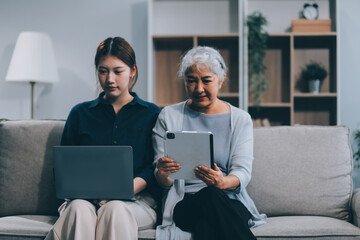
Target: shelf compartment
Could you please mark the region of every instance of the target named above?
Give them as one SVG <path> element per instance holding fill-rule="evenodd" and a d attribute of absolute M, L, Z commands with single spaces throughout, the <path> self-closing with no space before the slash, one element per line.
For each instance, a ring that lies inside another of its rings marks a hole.
<path fill-rule="evenodd" d="M 220 93 L 219 91 L 218 96 L 218 98 L 221 100 L 225 101 L 236 107 L 239 107 L 239 102 L 238 97 L 239 99 L 239 93 Z"/>
<path fill-rule="evenodd" d="M 156 103 L 160 106 L 164 106 L 182 101 L 186 99 L 186 92 L 183 81 L 179 80 L 177 74 L 179 66 L 180 58 L 182 54 L 193 47 L 194 38 L 189 36 L 190 37 L 167 37 L 157 37 L 153 38 L 153 42 L 155 63 L 155 71 L 156 91 Z"/>
<path fill-rule="evenodd" d="M 238 32 L 239 26 L 239 11 L 238 13 L 239 5 L 238 1 L 230 0 L 222 0 L 218 1 L 208 0 L 195 1 L 181 0 L 173 1 L 153 0 L 153 6 L 150 8 L 153 19 L 151 26 L 153 30 L 154 34 L 170 34 L 174 35 L 179 34 L 199 34 L 230 33 L 234 33 Z"/>
<path fill-rule="evenodd" d="M 305 2 L 313 2 L 315 1 L 295 0 L 247 0 L 247 9 L 249 14 L 259 10 L 267 19 L 269 23 L 266 29 L 269 32 L 287 32 L 291 31 L 291 21 L 297 18 L 302 7 Z M 335 10 L 337 0 L 321 0 L 315 2 L 319 5 L 320 12 L 319 19 L 332 19 L 332 26 L 331 30 L 336 32 L 335 22 L 336 24 L 336 8 Z"/>
<path fill-rule="evenodd" d="M 239 102 L 238 97 L 230 97 L 218 96 L 219 99 L 231 104 L 232 105 L 236 107 L 239 107 Z"/>
<path fill-rule="evenodd" d="M 239 36 L 225 36 L 218 35 L 216 36 L 198 36 L 196 41 L 198 46 L 207 46 L 212 47 L 218 50 L 224 59 L 226 65 L 228 69 L 227 74 L 227 78 L 224 83 L 219 93 L 221 94 L 225 94 L 229 93 L 230 94 L 239 92 L 239 49 Z"/>
<path fill-rule="evenodd" d="M 337 110 L 336 103 L 336 98 L 332 97 L 328 98 L 320 97 L 315 97 L 311 98 L 294 98 L 294 124 L 311 125 L 337 125 L 336 120 L 337 122 L 336 115 L 337 115 L 336 108 Z"/>
<path fill-rule="evenodd" d="M 305 80 L 304 82 L 301 78 L 301 71 L 305 66 L 313 61 L 319 62 L 324 66 L 328 73 L 328 75 L 323 81 L 321 89 L 321 93 L 336 93 L 337 89 L 336 82 L 336 68 L 336 34 L 332 35 L 307 35 L 309 36 L 301 35 L 294 35 L 294 73 L 293 77 L 294 81 L 294 93 L 304 93 L 308 91 L 308 87 Z"/>
<path fill-rule="evenodd" d="M 269 80 L 270 84 L 270 88 L 266 89 L 264 93 L 262 94 L 260 99 L 261 103 L 274 102 L 284 102 L 282 103 L 290 102 L 290 35 L 278 35 L 269 35 L 267 42 L 267 48 L 263 63 L 266 67 L 266 70 L 264 76 Z M 252 93 L 249 91 L 249 101 L 251 102 L 253 99 Z"/>
<path fill-rule="evenodd" d="M 273 126 L 286 125 L 290 125 L 290 107 L 285 106 L 279 107 L 262 107 L 264 106 L 258 107 L 250 107 L 249 105 L 248 111 L 252 118 L 253 119 L 263 119 L 267 118 L 270 122 L 270 125 Z"/>

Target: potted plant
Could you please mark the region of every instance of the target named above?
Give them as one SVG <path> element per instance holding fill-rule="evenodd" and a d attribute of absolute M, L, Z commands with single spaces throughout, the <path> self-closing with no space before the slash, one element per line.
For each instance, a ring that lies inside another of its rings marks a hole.
<path fill-rule="evenodd" d="M 302 69 L 301 74 L 301 78 L 307 82 L 309 87 L 309 92 L 317 94 L 321 91 L 320 90 L 323 80 L 326 78 L 327 74 L 327 70 L 320 63 L 316 62 L 310 62 L 312 63 L 306 65 L 305 68 Z"/>
<path fill-rule="evenodd" d="M 265 56 L 265 52 L 267 47 L 267 41 L 268 33 L 263 28 L 268 24 L 267 20 L 260 12 L 256 11 L 247 17 L 248 37 L 248 60 L 249 88 L 252 99 L 254 106 L 260 106 L 260 96 L 270 85 L 269 81 L 264 77 L 264 75 L 266 68 L 263 64 L 263 60 Z"/>

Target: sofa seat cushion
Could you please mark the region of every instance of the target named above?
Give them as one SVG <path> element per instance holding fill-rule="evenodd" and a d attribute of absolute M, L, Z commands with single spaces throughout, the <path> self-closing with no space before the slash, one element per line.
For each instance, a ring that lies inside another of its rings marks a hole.
<path fill-rule="evenodd" d="M 292 238 L 301 239 L 332 239 L 341 240 L 350 239 L 348 240 L 360 239 L 360 228 L 357 227 L 348 222 L 334 218 L 317 216 L 283 216 L 279 217 L 269 217 L 266 224 L 252 229 L 254 234 L 259 240 L 262 239 L 294 239 Z"/>
<path fill-rule="evenodd" d="M 349 141 L 350 131 L 346 126 L 281 126 L 277 127 L 259 128 L 254 129 L 254 157 L 252 179 L 247 188 L 249 194 L 254 201 L 259 211 L 270 216 L 291 216 L 306 215 L 325 216 L 348 220 L 352 193 L 352 155 Z"/>
<path fill-rule="evenodd" d="M 17 215 L 19 216 L 0 217 L 0 240 L 18 240 L 22 239 L 31 240 L 35 240 L 44 239 L 45 237 L 56 221 L 58 217 L 56 216 L 32 215 Z M 155 229 L 139 230 L 138 237 L 140 240 L 155 239 Z"/>
<path fill-rule="evenodd" d="M 19 215 L 15 216 L 4 217 L 0 218 L 0 240 L 7 239 L 38 239 L 43 239 L 56 221 L 58 216 L 31 215 Z"/>

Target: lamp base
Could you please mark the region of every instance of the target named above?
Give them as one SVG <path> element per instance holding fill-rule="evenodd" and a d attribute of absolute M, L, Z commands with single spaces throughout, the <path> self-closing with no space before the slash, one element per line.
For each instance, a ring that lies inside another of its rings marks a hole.
<path fill-rule="evenodd" d="M 33 81 L 28 82 L 30 83 L 31 87 L 31 119 L 35 118 L 34 117 L 34 90 L 35 82 Z"/>

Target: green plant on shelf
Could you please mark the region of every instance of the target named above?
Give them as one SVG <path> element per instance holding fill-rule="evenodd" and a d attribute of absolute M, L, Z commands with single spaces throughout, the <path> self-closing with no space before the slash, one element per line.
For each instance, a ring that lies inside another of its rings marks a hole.
<path fill-rule="evenodd" d="M 317 79 L 321 81 L 322 81 L 326 78 L 327 74 L 327 71 L 324 66 L 323 66 L 319 63 L 314 61 L 309 64 L 306 65 L 305 68 L 302 69 L 301 74 L 301 78 L 304 80 L 308 81 Z"/>
<path fill-rule="evenodd" d="M 263 63 L 266 51 L 268 34 L 264 28 L 268 23 L 267 19 L 259 12 L 257 11 L 247 17 L 248 37 L 248 58 L 249 88 L 252 99 L 254 106 L 260 106 L 260 99 L 261 95 L 266 89 L 270 87 L 270 83 L 264 76 L 265 70 L 266 72 L 266 67 Z"/>

